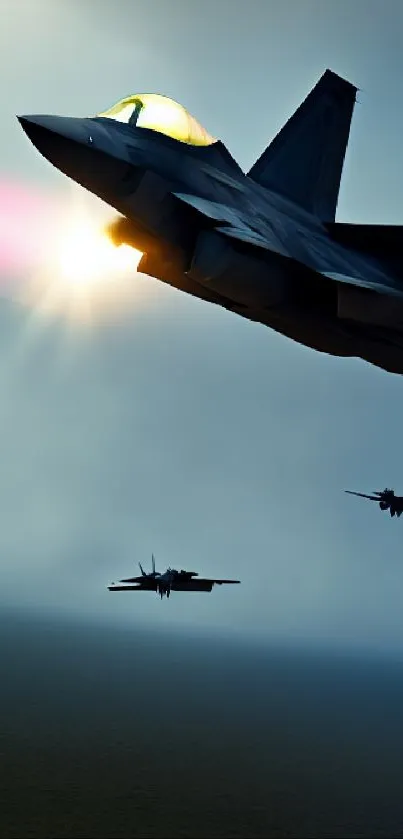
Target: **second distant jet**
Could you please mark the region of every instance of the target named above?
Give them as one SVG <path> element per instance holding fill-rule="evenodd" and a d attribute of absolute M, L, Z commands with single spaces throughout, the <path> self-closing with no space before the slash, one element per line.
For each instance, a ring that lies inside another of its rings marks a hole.
<path fill-rule="evenodd" d="M 378 502 L 381 510 L 389 510 L 391 518 L 395 516 L 400 517 L 403 511 L 403 497 L 396 496 L 392 489 L 385 488 L 383 491 L 373 493 L 372 495 L 346 490 L 346 493 L 361 497 Z"/>

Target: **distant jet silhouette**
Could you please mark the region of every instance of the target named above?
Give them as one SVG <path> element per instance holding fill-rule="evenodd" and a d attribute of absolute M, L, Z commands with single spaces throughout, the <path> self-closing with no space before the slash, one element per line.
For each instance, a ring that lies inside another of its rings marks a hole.
<path fill-rule="evenodd" d="M 389 509 L 391 517 L 395 516 L 400 517 L 403 511 L 403 497 L 396 496 L 392 489 L 385 488 L 383 491 L 375 492 L 371 495 L 347 490 L 344 492 L 378 502 L 381 510 L 387 510 Z"/>
<path fill-rule="evenodd" d="M 165 596 L 169 599 L 171 591 L 198 592 L 211 592 L 214 585 L 235 584 L 240 582 L 239 580 L 225 579 L 216 579 L 200 578 L 196 572 L 183 570 L 178 571 L 169 567 L 163 574 L 155 570 L 155 560 L 153 554 L 152 559 L 152 572 L 146 573 L 140 563 L 141 576 L 133 577 L 120 580 L 124 585 L 117 585 L 113 583 L 107 588 L 111 591 L 155 591 L 160 595 L 161 599 Z"/>

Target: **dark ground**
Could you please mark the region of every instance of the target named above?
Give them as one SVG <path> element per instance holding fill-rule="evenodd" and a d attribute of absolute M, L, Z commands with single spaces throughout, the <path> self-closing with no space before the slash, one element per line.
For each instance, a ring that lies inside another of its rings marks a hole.
<path fill-rule="evenodd" d="M 121 630 L 4 615 L 0 621 L 2 798 L 0 805 L 0 837 L 48 837 L 118 837 L 311 837 L 403 837 L 403 667 L 398 664 L 266 650 L 251 646 L 159 634 L 136 629 Z"/>

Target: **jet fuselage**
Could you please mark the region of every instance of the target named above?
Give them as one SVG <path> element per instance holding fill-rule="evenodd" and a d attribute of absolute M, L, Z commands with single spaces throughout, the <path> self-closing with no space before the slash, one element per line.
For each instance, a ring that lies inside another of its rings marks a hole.
<path fill-rule="evenodd" d="M 221 305 L 242 316 L 268 326 L 308 347 L 338 356 L 358 356 L 391 372 L 403 373 L 403 275 L 399 259 L 384 246 L 368 249 L 366 240 L 353 247 L 336 240 L 352 234 L 342 226 L 308 209 L 314 201 L 326 202 L 331 192 L 329 168 L 321 191 L 303 198 L 311 183 L 297 182 L 296 199 L 289 197 L 294 188 L 285 182 L 283 192 L 263 186 L 253 170 L 246 176 L 220 141 L 205 147 L 192 146 L 156 131 L 104 118 L 32 117 L 19 118 L 25 131 L 42 154 L 61 171 L 114 208 L 122 216 L 110 230 L 115 241 L 129 243 L 144 253 L 138 269 L 199 298 Z M 333 73 L 331 92 L 341 95 Z M 309 153 L 303 145 L 301 155 Z"/>

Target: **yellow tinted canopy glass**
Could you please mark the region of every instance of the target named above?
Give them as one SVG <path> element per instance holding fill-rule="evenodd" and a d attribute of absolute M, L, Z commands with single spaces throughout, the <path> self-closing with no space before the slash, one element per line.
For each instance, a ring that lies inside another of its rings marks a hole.
<path fill-rule="evenodd" d="M 137 127 L 150 129 L 168 136 L 176 140 L 195 146 L 209 146 L 216 141 L 183 106 L 167 97 L 155 94 L 136 94 L 123 99 L 108 110 L 98 114 L 97 116 L 109 118 L 128 124 L 132 124 Z"/>

